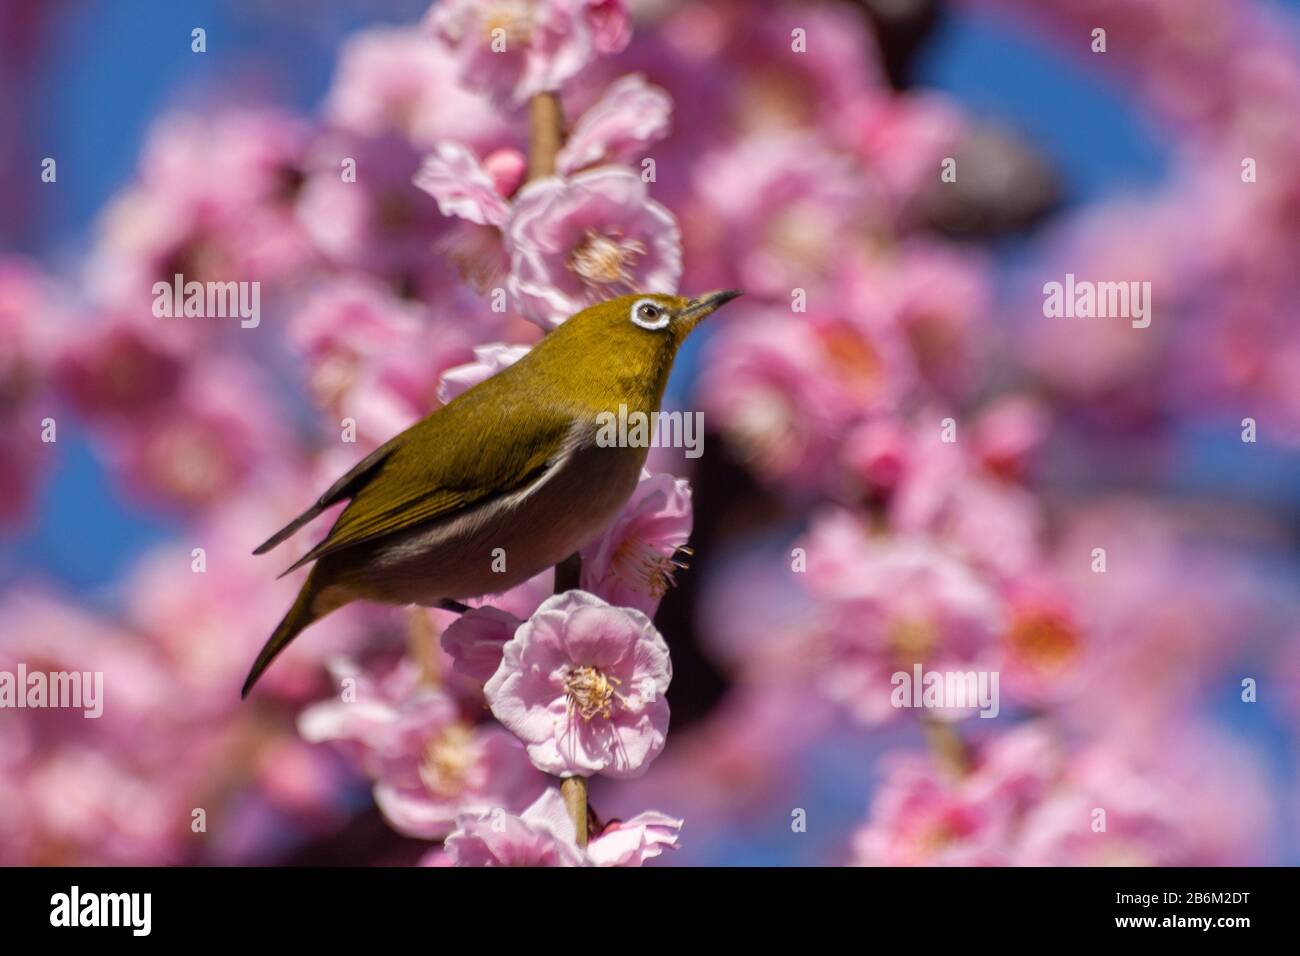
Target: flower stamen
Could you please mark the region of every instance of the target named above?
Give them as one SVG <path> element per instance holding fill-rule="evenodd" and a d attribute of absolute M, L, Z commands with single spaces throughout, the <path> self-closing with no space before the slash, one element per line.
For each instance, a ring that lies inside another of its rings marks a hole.
<path fill-rule="evenodd" d="M 618 678 L 606 675 L 593 667 L 586 665 L 576 668 L 570 673 L 565 683 L 570 716 L 576 711 L 584 720 L 589 721 L 598 715 L 607 719 L 612 718 L 614 701 L 620 700 L 616 687 L 622 684 Z"/>

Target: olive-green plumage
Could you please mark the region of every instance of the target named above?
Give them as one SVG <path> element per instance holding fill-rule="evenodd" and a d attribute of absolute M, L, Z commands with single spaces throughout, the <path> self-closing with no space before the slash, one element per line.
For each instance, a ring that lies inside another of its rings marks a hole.
<path fill-rule="evenodd" d="M 647 448 L 603 447 L 596 442 L 600 413 L 618 414 L 620 405 L 652 415 L 658 411 L 677 350 L 696 323 L 739 293 L 722 291 L 690 300 L 668 295 L 629 295 L 584 309 L 548 334 L 524 357 L 382 445 L 331 486 L 311 507 L 254 551 L 268 552 L 333 504 L 350 499 L 327 536 L 285 572 L 315 562 L 295 602 L 259 654 L 241 691 L 245 696 L 272 660 L 302 629 L 337 608 L 358 599 L 429 605 L 503 591 L 554 565 L 596 536 L 614 517 L 635 488 Z"/>

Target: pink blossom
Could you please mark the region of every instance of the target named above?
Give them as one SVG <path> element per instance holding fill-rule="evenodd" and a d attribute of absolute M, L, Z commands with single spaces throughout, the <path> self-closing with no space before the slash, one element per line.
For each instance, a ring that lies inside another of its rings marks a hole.
<path fill-rule="evenodd" d="M 706 362 L 711 374 L 702 379 L 700 400 L 706 414 L 721 422 L 721 430 L 760 479 L 801 491 L 813 488 L 835 489 L 844 482 L 833 466 L 843 455 L 843 435 L 857 424 L 893 413 L 915 383 L 915 373 L 897 328 L 849 285 L 840 294 L 795 320 L 778 307 L 762 308 L 757 315 L 748 306 L 731 315 L 706 346 Z"/>
<path fill-rule="evenodd" d="M 457 279 L 457 262 L 435 252 L 451 243 L 451 229 L 457 222 L 442 215 L 434 199 L 411 183 L 421 158 L 410 144 L 392 134 L 376 140 L 339 132 L 315 142 L 307 164 L 307 176 L 297 199 L 297 220 L 325 259 L 338 266 L 361 270 L 420 291 L 450 299 L 460 284 Z M 347 163 L 355 163 L 355 179 L 345 178 L 351 168 Z"/>
<path fill-rule="evenodd" d="M 596 53 L 613 53 L 625 46 L 630 36 L 630 27 L 622 0 L 449 0 L 433 5 L 425 21 L 426 29 L 450 48 L 456 58 L 460 78 L 465 87 L 486 92 L 501 103 L 520 105 L 536 93 L 558 90 L 589 63 Z"/>
<path fill-rule="evenodd" d="M 682 566 L 675 556 L 688 542 L 692 523 L 691 493 L 688 481 L 665 473 L 653 474 L 643 470 L 638 486 L 620 514 L 601 536 L 582 549 L 582 588 L 618 606 L 635 608 L 652 617 L 661 598 L 674 583 L 674 573 Z"/>
<path fill-rule="evenodd" d="M 439 400 L 445 404 L 450 402 L 469 389 L 516 362 L 530 351 L 529 346 L 495 343 L 474 347 L 475 361 L 446 370 L 443 374 L 437 392 Z"/>
<path fill-rule="evenodd" d="M 524 317 L 548 329 L 591 304 L 634 291 L 674 293 L 681 273 L 681 238 L 676 222 L 667 209 L 648 198 L 646 185 L 638 175 L 625 168 L 609 167 L 583 172 L 569 179 L 549 178 L 527 184 L 515 199 L 507 229 L 507 245 L 511 260 L 510 290 Z"/>
<path fill-rule="evenodd" d="M 818 683 L 829 697 L 845 705 L 862 721 L 875 724 L 899 715 L 891 700 L 891 675 L 921 665 L 928 670 L 997 669 L 997 639 L 1005 623 L 1005 609 L 995 590 L 966 565 L 926 538 L 873 536 L 858 518 L 845 511 L 830 511 L 819 516 L 803 546 L 807 554 L 806 586 L 820 605 L 823 635 L 817 643 L 820 654 Z"/>
<path fill-rule="evenodd" d="M 318 404 L 334 409 L 372 365 L 383 361 L 385 355 L 405 349 L 425 333 L 423 322 L 428 318 L 417 304 L 396 298 L 383 282 L 364 275 L 345 275 L 325 280 L 304 297 L 302 303 L 289 317 L 288 329 L 290 341 L 307 362 L 309 386 Z"/>
<path fill-rule="evenodd" d="M 426 156 L 414 178 L 415 185 L 436 199 L 440 210 L 446 216 L 455 216 L 481 225 L 504 226 L 509 214 L 509 203 L 490 174 L 467 147 L 453 141 L 444 141 L 434 145 L 433 152 Z"/>
<path fill-rule="evenodd" d="M 131 312 L 145 312 L 151 306 L 155 281 L 171 282 L 178 272 L 186 281 L 275 280 L 313 263 L 314 252 L 293 215 L 309 128 L 300 119 L 276 110 L 227 109 L 211 115 L 176 113 L 167 115 L 152 128 L 144 149 L 139 181 L 115 199 L 102 218 L 101 236 L 89 263 L 89 284 L 98 301 Z"/>
<path fill-rule="evenodd" d="M 103 441 L 105 457 L 131 490 L 141 496 L 188 509 L 206 508 L 222 501 L 251 478 L 256 470 L 286 444 L 279 424 L 265 411 L 274 405 L 259 369 L 245 362 L 222 358 L 198 366 L 187 378 L 172 402 L 153 408 L 148 415 L 133 417 L 127 425 L 104 430 Z"/>
<path fill-rule="evenodd" d="M 963 128 L 962 118 L 956 107 L 938 95 L 918 92 L 901 95 L 873 89 L 868 95 L 857 97 L 836 129 L 841 130 L 845 141 L 862 157 L 871 175 L 884 185 L 895 208 L 901 211 L 924 185 L 938 176 L 943 158 L 952 156 Z"/>
<path fill-rule="evenodd" d="M 866 235 L 872 219 L 880 216 L 870 179 L 846 156 L 834 151 L 815 135 L 782 133 L 750 137 L 697 161 L 694 174 L 698 205 L 690 214 L 691 227 L 686 234 L 691 261 L 704 260 L 708 284 L 735 285 L 749 293 L 788 299 L 791 289 L 817 289 L 832 280 L 855 247 L 857 237 Z"/>
<path fill-rule="evenodd" d="M 198 344 L 193 330 L 184 325 L 125 312 L 114 311 L 100 316 L 94 325 L 66 338 L 53 370 L 56 385 L 80 415 L 92 420 L 104 420 L 148 413 L 155 406 L 175 395 Z"/>
<path fill-rule="evenodd" d="M 441 646 L 453 660 L 455 670 L 480 683 L 487 683 L 500 666 L 504 647 L 523 622 L 512 614 L 491 606 L 484 606 L 464 612 L 444 630 L 441 639 Z"/>
<path fill-rule="evenodd" d="M 600 100 L 578 118 L 557 156 L 557 168 L 561 174 L 572 174 L 582 169 L 606 163 L 639 165 L 644 150 L 667 135 L 673 102 L 665 91 L 649 84 L 637 73 L 619 79 L 609 86 Z"/>
<path fill-rule="evenodd" d="M 1013 484 L 983 470 L 961 442 L 944 442 L 939 425 L 943 415 L 932 410 L 919 417 L 931 425 L 914 429 L 907 470 L 890 503 L 889 525 L 899 532 L 931 534 L 977 567 L 1000 578 L 1024 575 L 1042 561 L 1041 536 L 1041 517 L 1036 501 L 1023 486 Z"/>
<path fill-rule="evenodd" d="M 375 782 L 374 795 L 377 805 L 392 825 L 403 833 L 424 838 L 439 838 L 449 833 L 458 814 L 501 807 L 524 807 L 540 790 L 541 777 L 529 767 L 519 742 L 496 726 L 474 726 L 463 719 L 454 700 L 440 689 L 423 682 L 405 665 L 379 684 L 358 679 L 352 695 L 316 704 L 299 716 L 300 731 L 309 741 L 340 740 L 350 744 Z"/>
<path fill-rule="evenodd" d="M 459 85 L 453 60 L 418 29 L 381 27 L 355 32 L 343 46 L 324 106 L 326 116 L 335 127 L 374 138 L 397 131 L 418 147 L 428 147 L 441 140 L 452 139 L 482 147 L 500 144 L 507 133 L 507 125 L 484 97 Z"/>
<path fill-rule="evenodd" d="M 444 849 L 453 866 L 545 867 L 586 865 L 586 861 L 576 842 L 576 831 L 558 791 L 548 787 L 537 800 L 518 816 L 497 809 L 458 816 L 455 830 L 444 840 Z"/>
<path fill-rule="evenodd" d="M 646 811 L 626 821 L 612 821 L 590 840 L 587 850 L 589 858 L 596 866 L 642 866 L 646 860 L 659 856 L 665 848 L 675 849 L 684 821 L 656 811 Z"/>
<path fill-rule="evenodd" d="M 629 608 L 615 608 L 587 592 L 571 591 L 548 599 L 504 647 L 502 665 L 485 686 L 485 695 L 494 715 L 525 744 L 536 767 L 559 776 L 607 774 L 618 778 L 641 775 L 664 746 L 670 714 L 665 696 L 672 674 L 667 645 L 643 612 Z"/>
<path fill-rule="evenodd" d="M 448 861 L 457 866 L 638 866 L 662 853 L 665 848 L 675 848 L 683 821 L 655 811 L 641 813 L 627 821 L 613 821 L 592 837 L 585 852 L 577 846 L 575 829 L 558 789 L 548 788 L 521 814 L 517 816 L 497 810 L 459 816 L 456 830 L 446 838 L 444 845 Z"/>

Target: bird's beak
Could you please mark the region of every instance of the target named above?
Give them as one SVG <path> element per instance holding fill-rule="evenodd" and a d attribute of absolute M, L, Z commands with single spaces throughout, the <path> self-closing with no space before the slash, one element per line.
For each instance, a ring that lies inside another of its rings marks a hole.
<path fill-rule="evenodd" d="M 728 302 L 743 294 L 738 290 L 723 290 L 709 293 L 689 300 L 686 306 L 678 316 L 679 321 L 685 320 L 692 326 L 706 317 Z"/>

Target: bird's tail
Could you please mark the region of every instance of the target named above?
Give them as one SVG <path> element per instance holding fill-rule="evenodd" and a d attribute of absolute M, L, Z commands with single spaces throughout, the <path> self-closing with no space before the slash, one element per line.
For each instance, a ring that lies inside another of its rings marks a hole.
<path fill-rule="evenodd" d="M 262 648 L 253 664 L 241 691 L 241 699 L 247 696 L 259 678 L 279 654 L 306 627 L 342 605 L 345 601 L 327 602 L 322 600 L 321 588 L 317 582 L 319 566 L 315 566 L 308 576 L 292 605 Z"/>

